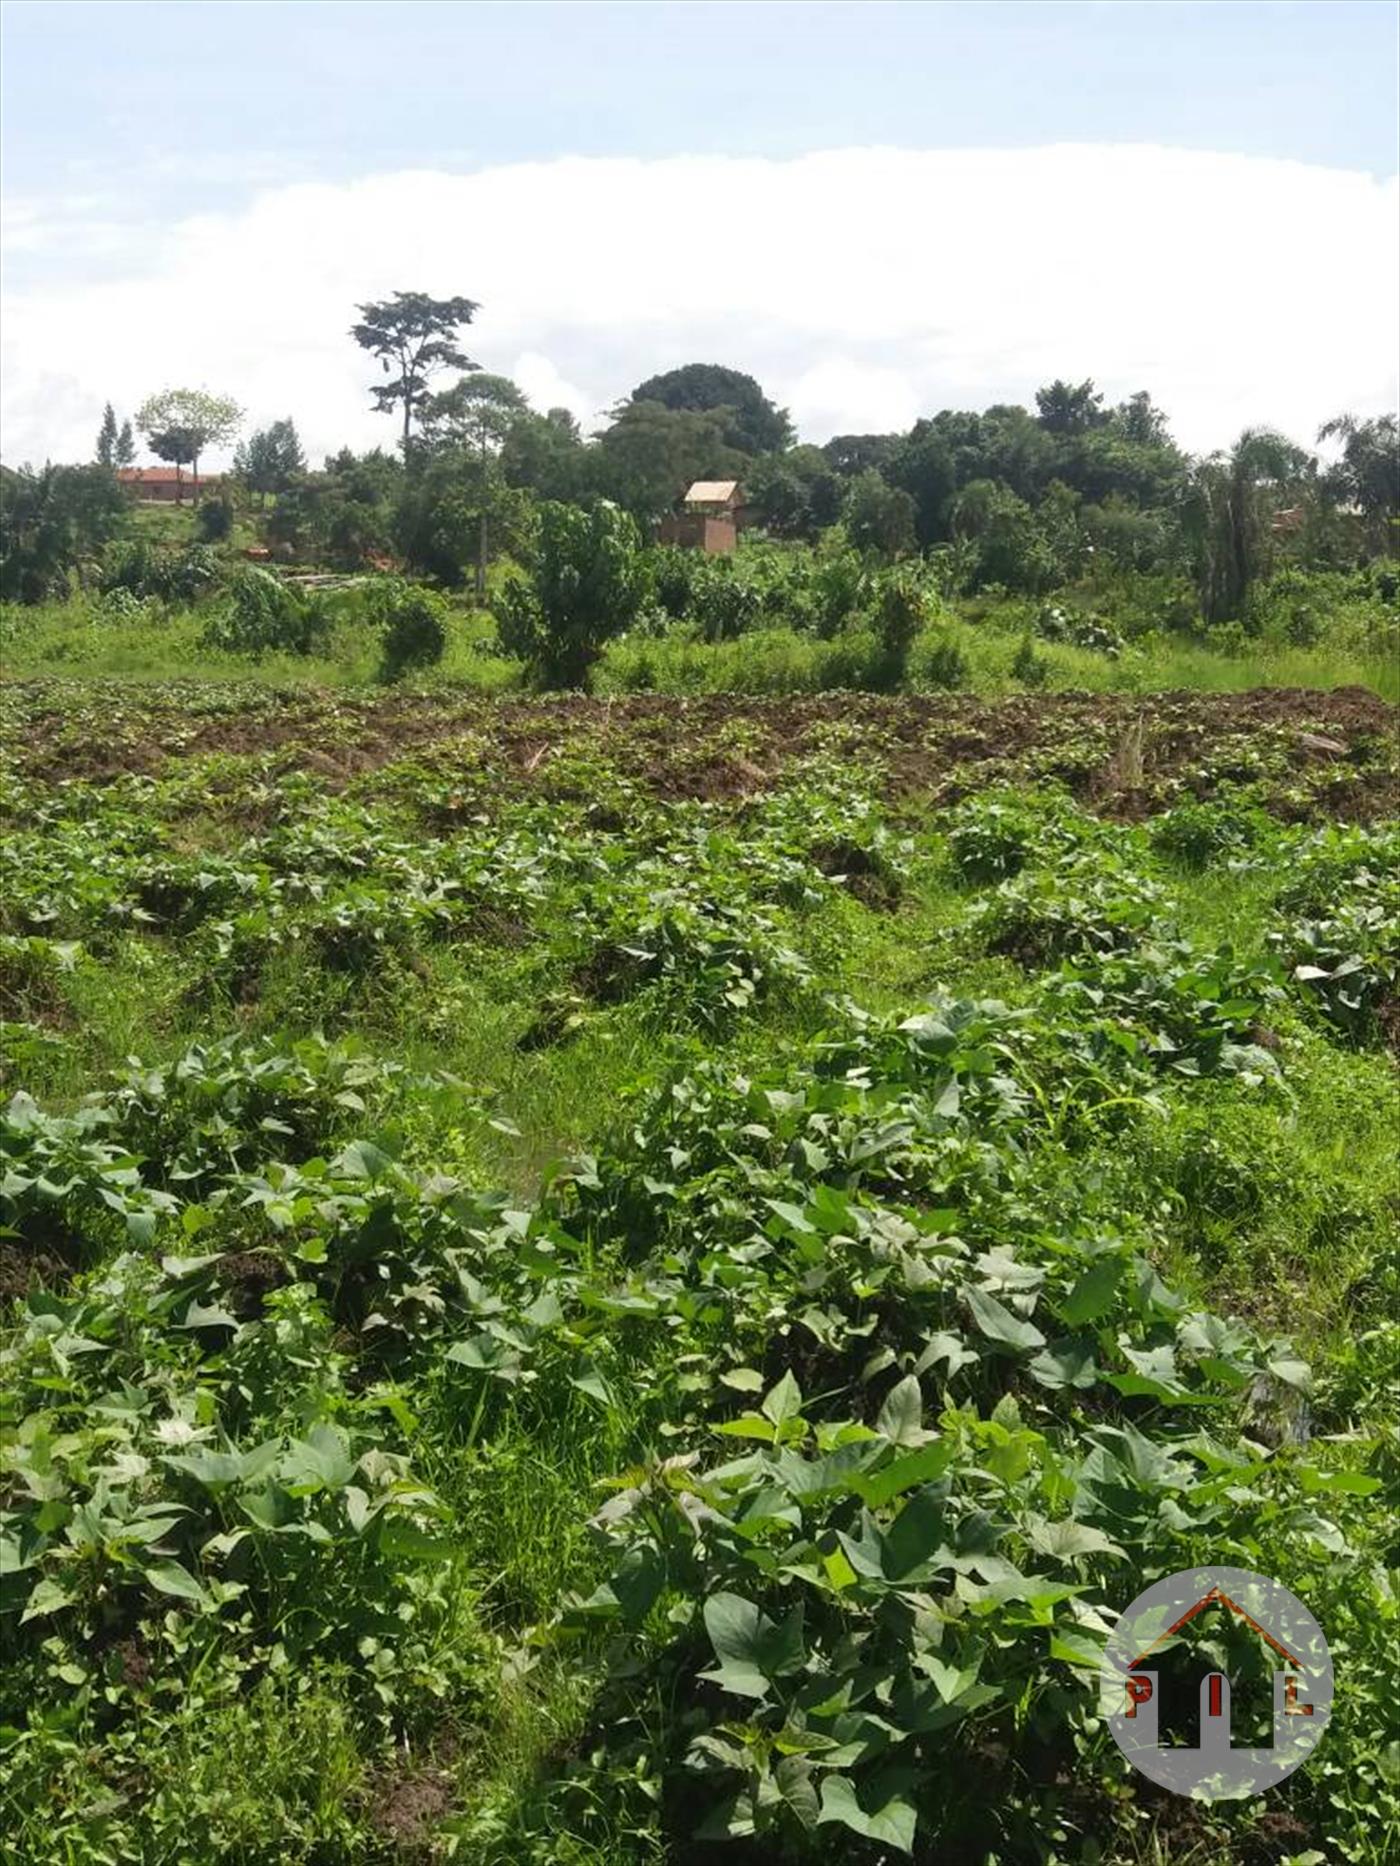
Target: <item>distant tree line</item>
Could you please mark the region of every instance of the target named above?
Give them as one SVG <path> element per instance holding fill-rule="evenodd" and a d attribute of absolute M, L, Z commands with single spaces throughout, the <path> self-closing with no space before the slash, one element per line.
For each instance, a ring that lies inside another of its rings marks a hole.
<path fill-rule="evenodd" d="M 1166 416 L 1144 390 L 1110 406 L 1092 381 L 1053 381 L 1036 392 L 1033 409 L 1011 404 L 933 413 L 904 432 L 839 435 L 821 446 L 798 442 L 789 418 L 744 371 L 710 363 L 691 363 L 641 380 L 590 438 L 567 409 L 534 410 L 513 381 L 480 369 L 459 342 L 480 307 L 473 299 L 403 291 L 359 307 L 350 335 L 381 367 L 372 402 L 399 425 L 395 449 L 336 453 L 311 470 L 290 416 L 251 432 L 235 451 L 232 479 L 256 504 L 256 518 L 272 551 L 345 567 L 389 559 L 450 589 L 472 583 L 481 596 L 492 560 L 536 549 L 543 505 L 620 508 L 645 539 L 697 478 L 741 480 L 749 520 L 778 541 L 813 542 L 835 531 L 858 552 L 889 562 L 937 552 L 953 588 L 1043 593 L 1078 578 L 1090 564 L 1191 577 L 1206 622 L 1236 618 L 1283 536 L 1297 560 L 1335 567 L 1398 548 L 1400 453 L 1395 416 L 1330 420 L 1317 437 L 1338 450 L 1331 465 L 1271 430 L 1249 430 L 1230 451 L 1193 459 L 1173 441 Z M 113 520 L 104 484 L 81 469 L 45 468 L 42 474 L 6 472 L 0 489 L 6 561 L 5 592 L 45 588 L 100 542 Z M 181 470 L 236 435 L 243 411 L 228 397 L 175 388 L 146 399 L 134 418 L 151 451 Z M 132 425 L 107 405 L 97 439 L 95 470 L 106 473 L 134 459 Z M 209 511 L 205 535 L 222 536 L 233 520 Z"/>

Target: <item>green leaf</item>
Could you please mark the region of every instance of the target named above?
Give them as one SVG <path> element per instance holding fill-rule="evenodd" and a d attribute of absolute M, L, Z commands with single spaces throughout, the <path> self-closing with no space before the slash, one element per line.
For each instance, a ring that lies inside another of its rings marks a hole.
<path fill-rule="evenodd" d="M 174 1469 L 186 1472 L 208 1487 L 215 1488 L 240 1481 L 245 1472 L 245 1459 L 240 1453 L 198 1448 L 188 1453 L 167 1455 L 164 1462 Z"/>
<path fill-rule="evenodd" d="M 981 1290 L 970 1288 L 964 1293 L 979 1331 L 989 1339 L 1020 1350 L 1043 1347 L 1045 1338 L 1032 1324 L 1017 1317 L 995 1298 Z"/>
<path fill-rule="evenodd" d="M 1366 1497 L 1383 1487 L 1382 1480 L 1356 1471 L 1342 1470 L 1323 1471 L 1304 1464 L 1296 1472 L 1302 1488 L 1309 1493 L 1337 1493 Z"/>
<path fill-rule="evenodd" d="M 817 1228 L 808 1219 L 803 1209 L 791 1203 L 779 1200 L 768 1199 L 764 1202 L 786 1226 L 799 1235 L 817 1235 Z"/>
<path fill-rule="evenodd" d="M 947 1365 L 947 1377 L 950 1381 L 963 1366 L 976 1364 L 981 1357 L 978 1351 L 970 1347 L 957 1335 L 940 1331 L 929 1335 L 925 1346 L 916 1364 L 915 1373 L 921 1372 L 928 1368 L 936 1368 L 941 1362 Z"/>
<path fill-rule="evenodd" d="M 1067 1561 L 1086 1555 L 1102 1553 L 1125 1559 L 1125 1551 L 1102 1532 L 1087 1524 L 1070 1519 L 1051 1521 L 1033 1516 L 1027 1523 L 1027 1536 L 1033 1546 L 1041 1553 L 1053 1559 Z"/>
<path fill-rule="evenodd" d="M 824 1778 L 822 1786 L 820 1822 L 841 1824 L 858 1834 L 893 1847 L 904 1854 L 912 1853 L 916 1827 L 916 1810 L 900 1793 L 882 1794 L 878 1780 L 871 1785 L 866 1797 L 873 1805 L 868 1809 L 861 1806 L 854 1784 L 845 1775 L 830 1773 Z"/>
<path fill-rule="evenodd" d="M 786 1371 L 761 1402 L 761 1413 L 771 1421 L 781 1436 L 786 1422 L 800 1418 L 802 1403 L 802 1394 L 799 1386 L 791 1371 Z"/>
<path fill-rule="evenodd" d="M 937 1488 L 930 1486 L 911 1497 L 884 1534 L 882 1564 L 884 1576 L 892 1582 L 905 1582 L 926 1578 L 948 1559 L 945 1544 L 948 1525 L 944 1498 Z"/>
<path fill-rule="evenodd" d="M 1027 1371 L 1040 1384 L 1054 1391 L 1066 1388 L 1086 1389 L 1095 1385 L 1101 1375 L 1091 1337 L 1067 1337 L 1050 1343 L 1028 1363 Z"/>
<path fill-rule="evenodd" d="M 1121 1255 L 1109 1253 L 1098 1257 L 1081 1275 L 1059 1309 L 1063 1318 L 1072 1328 L 1096 1320 L 1111 1307 L 1126 1269 L 1125 1259 Z"/>
<path fill-rule="evenodd" d="M 340 1177 L 373 1180 L 379 1178 L 393 1163 L 391 1156 L 367 1140 L 357 1140 L 350 1143 L 332 1163 L 331 1170 Z"/>
<path fill-rule="evenodd" d="M 656 1549 L 640 1544 L 627 1550 L 611 1580 L 611 1588 L 628 1622 L 635 1626 L 642 1622 L 660 1594 L 666 1580 L 665 1565 Z"/>
<path fill-rule="evenodd" d="M 598 1402 L 606 1409 L 612 1409 L 615 1405 L 615 1397 L 608 1383 L 602 1374 L 595 1369 L 576 1375 L 570 1375 L 570 1384 L 579 1391 Z"/>
<path fill-rule="evenodd" d="M 713 1428 L 717 1435 L 754 1439 L 764 1443 L 773 1443 L 777 1436 L 776 1427 L 758 1414 L 745 1413 L 730 1421 L 722 1422 Z"/>
<path fill-rule="evenodd" d="M 431 1562 L 449 1560 L 455 1547 L 449 1538 L 430 1534 L 402 1516 L 394 1515 L 380 1515 L 377 1543 L 384 1554 L 400 1559 Z"/>
<path fill-rule="evenodd" d="M 940 1477 L 954 1455 L 955 1446 L 950 1441 L 937 1441 L 895 1460 L 871 1475 L 854 1477 L 850 1486 L 871 1509 L 879 1509 L 907 1490 Z"/>
<path fill-rule="evenodd" d="M 143 1572 L 148 1582 L 161 1593 L 202 1606 L 208 1606 L 208 1598 L 203 1587 L 183 1565 L 173 1560 L 167 1560 L 144 1568 Z"/>
<path fill-rule="evenodd" d="M 74 1598 L 59 1582 L 53 1579 L 41 1579 L 31 1591 L 20 1621 L 21 1625 L 33 1618 L 57 1612 L 71 1604 Z"/>
<path fill-rule="evenodd" d="M 811 1779 L 811 1765 L 804 1756 L 783 1756 L 774 1768 L 774 1780 L 779 1794 L 803 1828 L 810 1831 L 817 1825 L 820 1817 L 820 1807 L 817 1791 Z"/>
<path fill-rule="evenodd" d="M 354 1472 L 355 1462 L 350 1455 L 347 1440 L 334 1426 L 323 1423 L 313 1427 L 306 1440 L 292 1441 L 282 1464 L 282 1477 L 288 1488 L 303 1491 L 319 1489 L 338 1490 L 346 1486 Z"/>
<path fill-rule="evenodd" d="M 703 1674 L 736 1695 L 760 1698 L 768 1694 L 771 1678 L 799 1667 L 803 1659 L 802 1612 L 800 1605 L 778 1626 L 755 1605 L 737 1594 L 719 1593 L 706 1600 L 702 1615 L 719 1663 L 717 1670 Z"/>
<path fill-rule="evenodd" d="M 719 1376 L 720 1382 L 740 1392 L 757 1392 L 762 1390 L 763 1380 L 761 1373 L 748 1366 L 723 1371 Z"/>
<path fill-rule="evenodd" d="M 1097 1672 L 1103 1660 L 1104 1644 L 1080 1630 L 1062 1628 L 1053 1632 L 1050 1644 L 1050 1656 L 1076 1667 Z"/>
<path fill-rule="evenodd" d="M 918 1379 L 912 1374 L 899 1381 L 886 1397 L 876 1421 L 876 1432 L 896 1444 L 914 1446 L 925 1443 L 933 1435 L 922 1427 L 923 1398 Z"/>

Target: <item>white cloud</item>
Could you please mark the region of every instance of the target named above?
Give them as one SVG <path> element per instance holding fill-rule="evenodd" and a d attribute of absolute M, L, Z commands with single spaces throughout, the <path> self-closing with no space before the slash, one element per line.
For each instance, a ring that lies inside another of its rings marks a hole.
<path fill-rule="evenodd" d="M 534 351 L 524 351 L 517 356 L 506 372 L 537 410 L 565 407 L 584 427 L 596 425 L 598 412 L 595 401 L 587 392 L 563 377 L 552 360 Z"/>
<path fill-rule="evenodd" d="M 342 444 L 391 444 L 394 427 L 368 408 L 372 364 L 347 338 L 355 303 L 406 286 L 481 300 L 468 348 L 485 367 L 516 374 L 539 406 L 562 401 L 589 423 L 646 374 L 690 359 L 749 368 L 811 438 L 901 425 L 935 408 L 1028 399 L 1047 378 L 1093 376 L 1113 398 L 1147 386 L 1192 448 L 1225 444 L 1248 422 L 1271 421 L 1305 441 L 1331 413 L 1380 411 L 1396 401 L 1397 181 L 1294 163 L 1142 146 L 1065 146 L 1021 151 L 834 150 L 789 160 L 572 158 L 457 174 L 401 171 L 346 184 L 273 187 L 237 213 L 209 214 L 132 240 L 130 269 L 114 268 L 110 249 L 89 274 L 69 254 L 59 275 L 36 266 L 42 223 L 25 202 L 15 226 L 27 262 L 3 309 L 3 445 L 6 460 L 86 457 L 104 399 L 128 412 L 155 387 L 198 383 L 236 394 L 256 422 L 293 414 L 314 456 Z"/>

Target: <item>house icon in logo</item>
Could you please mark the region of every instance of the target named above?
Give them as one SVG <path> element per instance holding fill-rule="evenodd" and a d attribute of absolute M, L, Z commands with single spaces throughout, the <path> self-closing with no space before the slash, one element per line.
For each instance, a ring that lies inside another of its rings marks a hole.
<path fill-rule="evenodd" d="M 1290 1774 L 1316 1745 L 1329 1714 L 1334 1685 L 1323 1632 L 1303 1604 L 1277 1582 L 1241 1570 L 1217 1569 L 1180 1572 L 1144 1591 L 1123 1614 L 1106 1651 L 1103 1676 L 1103 1703 L 1114 1738 L 1136 1768 L 1164 1787 L 1201 1799 L 1216 1800 L 1257 1794 Z M 1209 1608 L 1222 1608 L 1256 1633 L 1274 1655 L 1272 1745 L 1235 1747 L 1231 1729 L 1231 1680 L 1222 1670 L 1212 1670 L 1200 1682 L 1198 1740 L 1194 1746 L 1162 1743 L 1159 1726 L 1160 1678 L 1150 1662 L 1194 1620 Z"/>

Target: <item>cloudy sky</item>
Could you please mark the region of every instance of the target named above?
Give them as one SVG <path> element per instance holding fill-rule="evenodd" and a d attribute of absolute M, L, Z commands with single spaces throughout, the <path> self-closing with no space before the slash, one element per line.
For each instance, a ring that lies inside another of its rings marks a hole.
<path fill-rule="evenodd" d="M 1386 0 L 1292 4 L 681 5 L 229 4 L 8 4 L 3 13 L 4 237 L 0 441 L 6 461 L 87 458 L 105 399 L 127 414 L 154 388 L 197 384 L 234 394 L 256 423 L 291 413 L 313 453 L 393 439 L 368 402 L 369 367 L 346 334 L 356 302 L 407 287 L 480 300 L 467 347 L 483 366 L 513 375 L 537 405 L 567 404 L 589 426 L 647 373 L 693 359 L 750 369 L 810 437 L 904 426 L 937 408 L 1027 399 L 1049 377 L 1093 375 L 1112 398 L 1149 387 L 1186 445 L 1206 450 L 1265 420 L 1306 441 L 1331 413 L 1383 411 L 1397 401 L 1397 10 Z"/>

